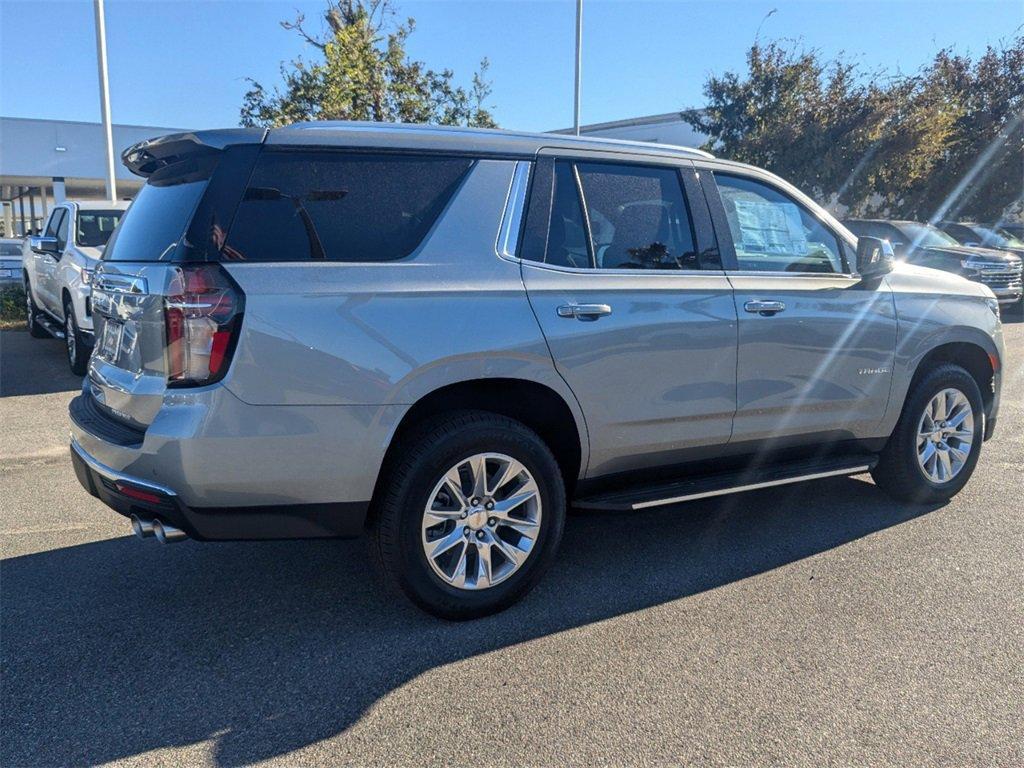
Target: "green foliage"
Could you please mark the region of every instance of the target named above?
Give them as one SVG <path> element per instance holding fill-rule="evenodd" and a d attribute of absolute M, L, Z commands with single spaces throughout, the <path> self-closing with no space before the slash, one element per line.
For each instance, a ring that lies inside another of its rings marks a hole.
<path fill-rule="evenodd" d="M 423 123 L 496 127 L 492 114 L 484 105 L 492 91 L 486 75 L 489 64 L 485 57 L 468 88 L 456 84 L 454 73 L 450 69 L 432 70 L 422 62 L 409 59 L 405 43 L 416 27 L 411 17 L 403 24 L 393 24 L 394 10 L 389 0 L 330 0 L 324 17 L 330 32 L 322 37 L 307 33 L 301 13 L 294 22 L 282 22 L 283 28 L 295 31 L 318 50 L 321 60 L 311 63 L 298 59 L 281 65 L 282 85 L 269 91 L 252 79 L 241 109 L 242 126 L 277 126 L 305 120 L 351 120 Z"/>
<path fill-rule="evenodd" d="M 0 289 L 0 329 L 7 329 L 23 327 L 26 321 L 26 299 L 23 287 L 19 286 L 6 286 Z"/>
<path fill-rule="evenodd" d="M 1024 37 L 1018 37 L 1007 48 L 989 48 L 978 60 L 941 50 L 930 64 L 911 76 L 866 73 L 842 58 L 826 63 L 818 51 L 789 48 L 778 43 L 754 44 L 747 55 L 747 73 L 709 77 L 706 83 L 707 109 L 682 112 L 683 120 L 710 138 L 705 147 L 721 156 L 769 168 L 841 212 L 922 219 L 957 216 L 995 221 L 1021 197 L 1024 186 Z"/>

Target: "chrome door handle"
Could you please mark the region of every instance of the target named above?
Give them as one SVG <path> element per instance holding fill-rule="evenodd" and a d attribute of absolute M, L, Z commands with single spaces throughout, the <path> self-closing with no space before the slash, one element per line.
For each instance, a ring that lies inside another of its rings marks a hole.
<path fill-rule="evenodd" d="M 611 315 L 612 309 L 608 304 L 568 304 L 557 307 L 557 313 L 559 317 L 568 318 L 574 318 L 583 321 L 593 321 L 603 316 Z"/>
<path fill-rule="evenodd" d="M 744 303 L 744 308 L 747 313 L 757 313 L 766 316 L 771 316 L 785 310 L 785 303 L 781 301 L 772 301 L 752 300 Z"/>

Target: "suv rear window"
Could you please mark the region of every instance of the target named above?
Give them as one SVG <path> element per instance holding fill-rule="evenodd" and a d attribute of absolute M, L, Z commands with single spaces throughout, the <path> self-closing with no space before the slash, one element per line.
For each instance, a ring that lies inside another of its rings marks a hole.
<path fill-rule="evenodd" d="M 327 152 L 265 151 L 259 158 L 221 254 L 223 260 L 254 261 L 300 261 L 316 259 L 351 262 L 378 262 L 404 258 L 417 248 L 473 163 L 472 159 L 457 157 Z"/>
<path fill-rule="evenodd" d="M 126 212 L 110 240 L 103 256 L 106 261 L 171 261 L 179 243 L 206 188 L 217 161 L 207 158 L 178 163 L 159 170 L 151 175 Z"/>

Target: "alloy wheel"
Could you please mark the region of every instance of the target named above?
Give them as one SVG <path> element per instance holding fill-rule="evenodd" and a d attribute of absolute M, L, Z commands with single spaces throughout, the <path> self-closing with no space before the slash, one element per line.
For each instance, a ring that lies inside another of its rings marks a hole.
<path fill-rule="evenodd" d="M 424 554 L 434 573 L 449 585 L 466 590 L 486 589 L 507 580 L 523 566 L 535 546 L 540 529 L 542 506 L 539 488 L 532 474 L 522 463 L 507 455 L 499 453 L 478 453 L 460 461 L 443 474 L 429 495 L 422 519 L 422 544 Z"/>
<path fill-rule="evenodd" d="M 967 462 L 975 436 L 973 408 L 965 394 L 954 388 L 940 390 L 927 404 L 919 422 L 917 442 L 917 455 L 919 468 L 928 480 L 937 484 L 947 483 L 958 475 Z"/>

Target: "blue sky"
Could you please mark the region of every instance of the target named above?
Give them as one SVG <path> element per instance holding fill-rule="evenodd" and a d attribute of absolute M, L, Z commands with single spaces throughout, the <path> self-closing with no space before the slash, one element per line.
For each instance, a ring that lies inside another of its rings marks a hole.
<path fill-rule="evenodd" d="M 774 8 L 778 11 L 763 23 L 761 38 L 795 38 L 830 55 L 842 51 L 868 68 L 913 71 L 946 45 L 974 53 L 1024 30 L 1024 2 L 1013 0 L 859 2 L 855 0 L 739 0 L 656 2 L 584 0 L 583 123 L 666 112 L 702 103 L 702 85 L 707 75 L 738 69 L 765 15 Z M 269 0 L 106 0 L 112 112 L 115 122 L 173 127 L 199 128 L 236 125 L 247 75 L 269 85 L 276 83 L 279 61 L 310 52 L 300 39 L 277 24 L 301 9 L 316 25 L 325 3 Z M 490 58 L 494 111 L 502 127 L 541 130 L 571 125 L 574 0 L 477 2 L 454 0 L 398 0 L 400 16 L 413 16 L 418 23 L 408 51 L 434 68 L 451 67 L 466 83 L 482 56 Z M 92 5 L 91 1 L 0 0 L 0 111 L 1 115 L 95 121 L 99 116 Z"/>

